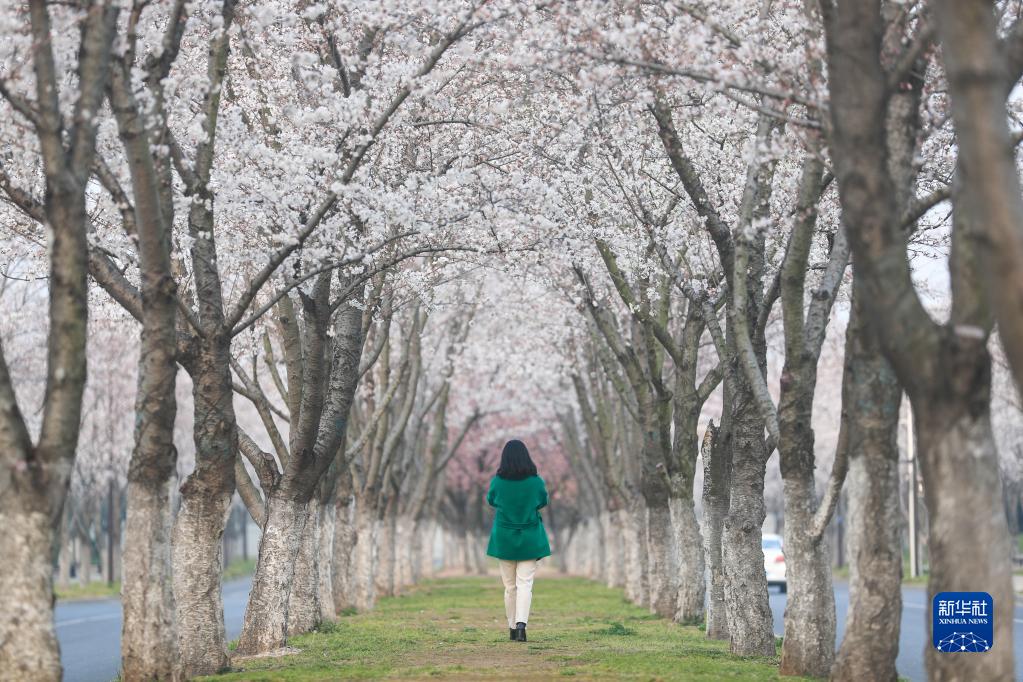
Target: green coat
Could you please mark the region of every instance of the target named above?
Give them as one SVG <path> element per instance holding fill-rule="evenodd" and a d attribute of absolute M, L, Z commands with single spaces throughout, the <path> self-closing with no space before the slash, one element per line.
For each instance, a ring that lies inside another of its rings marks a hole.
<path fill-rule="evenodd" d="M 496 511 L 487 551 L 488 555 L 502 560 L 519 561 L 543 558 L 552 554 L 539 510 L 548 504 L 548 494 L 543 480 L 539 475 L 520 480 L 508 480 L 498 477 L 492 479 L 486 500 Z"/>

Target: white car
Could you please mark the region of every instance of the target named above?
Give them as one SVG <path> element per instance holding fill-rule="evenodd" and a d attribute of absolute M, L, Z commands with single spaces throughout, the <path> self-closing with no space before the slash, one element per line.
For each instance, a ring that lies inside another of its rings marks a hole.
<path fill-rule="evenodd" d="M 781 593 L 787 593 L 785 558 L 783 552 L 781 536 L 774 534 L 762 534 L 762 548 L 764 555 L 765 568 L 768 586 L 778 586 Z"/>

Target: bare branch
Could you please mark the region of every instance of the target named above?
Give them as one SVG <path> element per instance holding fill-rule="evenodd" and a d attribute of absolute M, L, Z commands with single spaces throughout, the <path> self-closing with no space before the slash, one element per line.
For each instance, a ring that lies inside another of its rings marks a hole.
<path fill-rule="evenodd" d="M 838 441 L 828 485 L 820 505 L 815 513 L 809 534 L 814 543 L 819 542 L 823 535 L 829 523 L 838 504 L 848 469 L 849 457 L 849 415 L 844 408 L 841 414 Z"/>
<path fill-rule="evenodd" d="M 240 450 L 235 459 L 235 482 L 237 491 L 254 522 L 262 529 L 266 522 L 266 508 L 263 498 L 244 465 Z"/>

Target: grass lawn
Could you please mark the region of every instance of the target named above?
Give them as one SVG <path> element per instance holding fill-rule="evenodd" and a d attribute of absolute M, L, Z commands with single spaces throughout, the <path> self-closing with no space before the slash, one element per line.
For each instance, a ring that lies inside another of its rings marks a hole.
<path fill-rule="evenodd" d="M 733 680 L 777 680 L 777 658 L 742 659 L 729 654 L 726 643 L 707 640 L 698 628 L 677 626 L 626 602 L 621 592 L 578 578 L 537 576 L 527 644 L 509 641 L 503 611 L 503 590 L 496 576 L 440 578 L 415 586 L 402 596 L 382 600 L 372 612 L 346 616 L 314 633 L 292 638 L 288 644 L 301 652 L 279 657 L 235 658 L 231 672 L 206 679 L 217 681 L 234 680 L 330 680 L 359 678 L 538 679 Z"/>
<path fill-rule="evenodd" d="M 70 584 L 65 587 L 54 586 L 54 591 L 58 600 L 83 600 L 94 599 L 115 598 L 120 596 L 120 581 L 114 581 L 113 585 L 108 585 L 107 581 L 94 581 L 86 584 Z"/>
<path fill-rule="evenodd" d="M 248 576 L 254 574 L 256 563 L 256 558 L 250 558 L 248 559 L 236 559 L 231 561 L 225 568 L 223 574 L 223 580 L 230 580 Z"/>
<path fill-rule="evenodd" d="M 111 587 L 104 581 L 96 581 L 86 584 L 71 584 L 63 588 L 55 586 L 54 590 L 58 600 L 66 601 L 112 598 L 119 598 L 121 589 L 120 581 L 115 581 Z M 230 580 L 254 574 L 256 559 L 238 559 L 233 561 L 224 569 L 223 580 Z"/>

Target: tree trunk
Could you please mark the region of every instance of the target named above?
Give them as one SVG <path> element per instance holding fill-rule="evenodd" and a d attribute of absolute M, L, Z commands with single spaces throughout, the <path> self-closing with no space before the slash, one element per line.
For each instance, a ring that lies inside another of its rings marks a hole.
<path fill-rule="evenodd" d="M 762 546 L 761 531 L 766 515 L 763 495 L 766 460 L 764 437 L 764 424 L 752 395 L 747 391 L 737 391 L 733 405 L 732 466 L 730 485 L 729 510 L 724 522 L 722 558 L 728 626 L 732 653 L 739 655 L 775 656 L 775 646 Z"/>
<path fill-rule="evenodd" d="M 418 564 L 416 579 L 417 581 L 423 578 L 432 576 L 435 570 L 434 559 L 434 552 L 439 524 L 436 520 L 431 519 L 420 524 L 420 527 L 425 529 L 420 540 Z"/>
<path fill-rule="evenodd" d="M 636 605 L 646 605 L 648 601 L 648 596 L 646 568 L 646 548 L 644 526 L 645 507 L 641 499 L 631 503 L 628 509 L 620 510 L 620 531 L 623 537 L 624 553 L 624 576 L 626 597 Z"/>
<path fill-rule="evenodd" d="M 300 537 L 300 543 L 294 566 L 294 576 L 288 601 L 287 612 L 287 637 L 311 631 L 320 623 L 321 607 L 319 602 L 320 588 L 320 570 L 319 559 L 322 529 L 318 501 L 314 499 L 309 502 L 306 522 Z"/>
<path fill-rule="evenodd" d="M 1007 70 L 1005 42 L 1017 40 L 1016 35 L 1002 41 L 998 28 L 1001 14 L 991 2 L 960 0 L 934 2 L 934 13 L 941 42 L 941 52 L 951 98 L 950 105 L 957 137 L 957 174 L 963 189 L 956 197 L 957 210 L 964 206 L 974 223 L 982 263 L 975 284 L 982 282 L 985 296 L 991 301 L 1007 359 L 1019 389 L 1023 390 L 1023 209 L 1017 158 L 1005 111 L 1006 98 L 1014 89 L 1019 78 L 1018 64 L 1011 75 Z"/>
<path fill-rule="evenodd" d="M 474 547 L 476 555 L 477 569 L 477 574 L 482 575 L 486 575 L 488 569 L 487 562 L 486 548 L 488 543 L 489 535 L 486 536 L 478 530 L 474 532 Z M 548 539 L 554 553 L 560 552 L 561 548 L 557 544 L 555 535 L 549 531 L 548 534 Z"/>
<path fill-rule="evenodd" d="M 87 585 L 92 582 L 93 558 L 92 544 L 87 535 L 79 534 L 79 543 L 81 547 L 81 573 L 79 579 L 80 585 Z"/>
<path fill-rule="evenodd" d="M 607 583 L 607 571 L 609 563 L 607 552 L 608 548 L 602 541 L 603 529 L 600 514 L 589 517 L 586 526 L 586 539 L 591 550 L 587 553 L 588 561 L 588 568 L 591 579 L 601 583 Z"/>
<path fill-rule="evenodd" d="M 604 546 L 601 541 L 602 533 L 599 516 L 595 515 L 588 518 L 581 529 L 577 531 L 571 542 L 574 546 L 574 554 L 568 567 L 569 573 L 574 573 L 578 570 L 582 570 L 589 579 L 599 583 L 606 583 L 606 573 L 607 559 Z"/>
<path fill-rule="evenodd" d="M 215 492 L 203 490 L 186 482 L 182 489 L 181 504 L 172 535 L 173 589 L 178 618 L 178 643 L 177 652 L 182 674 L 185 678 L 216 673 L 228 666 L 229 660 L 226 647 L 221 582 L 223 570 L 221 541 L 231 502 L 231 494 L 223 491 Z"/>
<path fill-rule="evenodd" d="M 677 558 L 676 599 L 672 616 L 675 621 L 684 624 L 701 624 L 704 619 L 706 594 L 706 570 L 703 539 L 694 504 L 694 485 L 697 463 L 700 453 L 699 418 L 706 395 L 704 385 L 695 383 L 700 337 L 704 328 L 691 311 L 687 318 L 683 334 L 682 348 L 676 351 L 679 360 L 675 378 L 675 391 L 671 401 L 673 414 L 671 472 L 668 479 L 667 494 Z M 703 381 L 712 381 L 714 377 L 721 376 L 717 369 Z"/>
<path fill-rule="evenodd" d="M 177 673 L 178 659 L 176 653 L 178 622 L 174 592 L 172 533 L 174 517 L 171 505 L 171 488 L 175 484 L 177 454 L 173 441 L 176 402 L 174 397 L 177 369 L 174 353 L 173 295 L 167 280 L 146 283 L 147 299 L 153 309 L 146 312 L 139 363 L 138 395 L 136 399 L 137 422 L 134 447 L 127 477 L 127 509 L 124 532 L 122 599 L 123 619 L 121 641 L 122 675 L 125 680 L 171 679 Z M 157 319 L 162 307 L 165 317 L 170 307 L 169 319 Z"/>
<path fill-rule="evenodd" d="M 829 674 L 834 657 L 836 620 L 829 551 L 825 539 L 811 536 L 817 504 L 812 466 L 789 474 L 783 482 L 785 512 L 784 549 L 788 595 L 785 613 L 785 626 L 780 673 L 786 675 L 825 677 Z M 808 445 L 812 449 L 812 438 Z"/>
<path fill-rule="evenodd" d="M 678 601 L 678 564 L 675 545 L 675 536 L 668 499 L 663 499 L 664 505 L 651 505 L 647 507 L 646 522 L 647 567 L 648 605 L 652 613 L 670 619 L 674 617 Z"/>
<path fill-rule="evenodd" d="M 414 569 L 419 549 L 419 540 L 418 535 L 420 531 L 419 525 L 405 514 L 399 514 L 396 521 L 395 542 L 396 555 L 395 590 L 397 592 L 415 582 Z"/>
<path fill-rule="evenodd" d="M 94 533 L 93 548 L 97 562 L 98 572 L 98 581 L 103 582 L 107 582 L 108 571 L 107 568 L 107 559 L 105 549 L 106 534 L 104 530 L 104 505 L 100 498 L 97 502 L 95 509 L 95 516 L 93 522 Z"/>
<path fill-rule="evenodd" d="M 698 624 L 703 622 L 706 591 L 703 541 L 693 505 L 693 499 L 672 496 L 669 500 L 669 508 L 671 512 L 671 523 L 676 540 L 676 547 L 678 563 L 677 598 L 673 615 L 674 620 L 682 624 Z"/>
<path fill-rule="evenodd" d="M 436 528 L 432 521 L 424 519 L 411 522 L 411 534 L 412 548 L 410 558 L 410 575 L 409 584 L 416 584 L 425 577 L 431 576 L 433 569 L 433 541 Z"/>
<path fill-rule="evenodd" d="M 594 541 L 593 530 L 593 518 L 590 517 L 576 523 L 573 527 L 564 528 L 563 538 L 558 544 L 562 547 L 561 556 L 562 560 L 560 571 L 583 576 L 591 580 L 598 581 L 600 555 L 599 542 Z"/>
<path fill-rule="evenodd" d="M 256 570 L 245 614 L 242 631 L 236 652 L 240 654 L 251 655 L 272 651 L 285 647 L 288 631 L 288 605 L 296 573 L 296 557 L 305 544 L 303 536 L 308 516 L 308 504 L 301 504 L 283 495 L 270 495 L 267 504 L 267 518 L 260 544 Z"/>
<path fill-rule="evenodd" d="M 178 662 L 175 652 L 177 634 L 171 558 L 173 515 L 170 505 L 170 488 L 175 478 L 177 456 L 173 436 L 177 407 L 175 393 L 177 371 L 177 294 L 170 254 L 174 219 L 169 163 L 153 158 L 149 129 L 132 89 L 128 64 L 113 64 L 109 97 L 130 172 L 139 260 L 142 326 L 135 405 L 136 419 L 133 450 L 128 473 L 122 596 L 122 676 L 127 680 L 171 679 Z M 111 513 L 111 547 L 114 543 L 119 514 Z M 116 570 L 115 554 L 111 549 L 109 561 L 112 578 Z M 111 481 L 111 507 L 116 496 Z"/>
<path fill-rule="evenodd" d="M 787 356 L 783 373 L 782 392 L 779 408 L 779 452 L 784 504 L 784 551 L 788 592 L 780 672 L 784 675 L 826 677 L 834 660 L 836 619 L 828 546 L 823 531 L 819 537 L 814 532 L 818 505 L 815 484 L 814 434 L 811 425 L 813 392 L 816 382 L 816 359 Z"/>
<path fill-rule="evenodd" d="M 108 587 L 112 585 L 112 579 L 110 576 L 110 569 L 112 565 L 108 560 L 108 552 L 109 544 L 108 533 L 104 531 L 104 526 L 102 517 L 105 516 L 104 505 L 98 505 L 97 512 L 96 526 L 97 530 L 96 544 L 97 554 L 99 561 L 99 580 L 107 584 Z"/>
<path fill-rule="evenodd" d="M 583 564 L 585 575 L 596 582 L 607 582 L 606 573 L 608 565 L 607 546 L 602 542 L 603 534 L 603 529 L 600 516 L 591 516 L 586 521 L 582 529 L 577 534 L 576 543 L 580 543 L 577 550 L 578 557 L 577 561 Z"/>
<path fill-rule="evenodd" d="M 459 550 L 459 567 L 462 572 L 467 573 L 472 573 L 473 569 L 471 565 L 471 552 L 469 544 L 469 537 L 467 532 L 464 528 L 460 528 L 457 539 Z"/>
<path fill-rule="evenodd" d="M 703 453 L 704 478 L 703 487 L 704 544 L 708 567 L 707 581 L 708 589 L 706 624 L 706 634 L 709 639 L 729 640 L 729 633 L 725 595 L 725 581 L 722 557 L 722 543 L 724 522 L 728 512 L 731 474 L 731 439 L 729 430 L 724 427 L 724 419 L 721 427 L 714 427 L 713 422 L 707 426 L 709 442 Z M 726 412 L 730 403 L 730 380 L 726 378 L 724 403 Z"/>
<path fill-rule="evenodd" d="M 472 495 L 466 506 L 466 525 L 465 532 L 468 562 L 467 568 L 470 572 L 478 574 L 485 574 L 487 569 L 485 551 L 481 538 L 481 527 L 483 527 L 483 508 L 485 503 L 482 495 Z M 549 520 L 545 526 L 553 525 L 553 519 L 548 508 L 545 512 Z"/>
<path fill-rule="evenodd" d="M 1010 546 L 1002 500 L 997 454 L 990 422 L 989 374 L 980 369 L 972 378 L 976 381 L 970 403 L 952 405 L 917 400 L 914 407 L 919 436 L 920 455 L 929 520 L 930 573 L 928 587 L 927 624 L 931 623 L 930 605 L 938 591 L 987 591 L 994 599 L 994 647 L 981 656 L 944 655 L 928 644 L 925 659 L 930 679 L 954 681 L 1015 679 L 1012 639 L 1015 599 L 1012 587 Z M 981 349 L 988 372 L 990 367 L 986 352 Z"/>
<path fill-rule="evenodd" d="M 624 571 L 625 551 L 623 540 L 621 521 L 621 511 L 604 511 L 600 517 L 600 529 L 602 543 L 605 549 L 605 583 L 608 587 L 619 588 L 624 586 Z"/>
<path fill-rule="evenodd" d="M 58 539 L 59 544 L 57 588 L 67 588 L 70 583 L 70 576 L 71 566 L 73 559 L 73 553 L 68 525 L 69 521 L 68 510 L 67 504 L 61 517 L 62 519 L 60 533 Z"/>
<path fill-rule="evenodd" d="M 484 547 L 479 533 L 475 528 L 471 527 L 466 532 L 466 543 L 469 571 L 476 574 L 481 575 L 485 574 L 487 569 L 486 564 Z"/>
<path fill-rule="evenodd" d="M 108 482 L 107 503 L 107 519 L 106 578 L 108 586 L 111 588 L 121 573 L 118 569 L 120 549 L 120 506 L 119 497 L 115 480 L 112 476 Z"/>
<path fill-rule="evenodd" d="M 318 566 L 318 598 L 320 610 L 319 620 L 329 622 L 336 621 L 337 615 L 333 590 L 333 546 L 336 539 L 335 532 L 336 515 L 333 505 L 328 502 L 319 502 L 319 513 L 320 525 L 317 562 Z"/>
<path fill-rule="evenodd" d="M 90 222 L 85 199 L 94 160 L 97 121 L 109 72 L 109 61 L 119 9 L 111 3 L 94 3 L 86 7 L 77 22 L 80 35 L 76 87 L 64 88 L 63 72 L 55 69 L 52 41 L 54 32 L 46 2 L 31 2 L 21 17 L 31 23 L 35 89 L 35 129 L 45 181 L 44 199 L 46 243 L 49 258 L 47 355 L 44 403 L 30 408 L 41 413 L 37 442 L 33 442 L 0 346 L 0 473 L 0 555 L 4 563 L 0 581 L 0 678 L 16 680 L 60 680 L 61 668 L 53 620 L 53 589 L 54 531 L 62 515 L 80 434 L 82 398 L 86 380 L 88 299 L 87 266 L 87 228 Z M 59 101 L 74 102 L 75 119 L 69 128 L 63 127 Z M 62 23 L 62 35 L 75 29 Z M 62 138 L 65 130 L 69 133 L 67 146 Z"/>
<path fill-rule="evenodd" d="M 445 529 L 446 539 L 444 545 L 444 568 L 456 568 L 465 572 L 465 552 L 464 547 L 465 541 L 464 534 L 460 533 L 454 533 L 449 529 Z"/>
<path fill-rule="evenodd" d="M 371 610 L 376 603 L 375 574 L 377 559 L 377 539 L 379 523 L 375 509 L 365 500 L 357 499 L 355 515 L 355 543 L 353 555 L 353 571 L 352 575 L 353 601 L 355 607 L 360 611 Z"/>
<path fill-rule="evenodd" d="M 308 631 L 319 622 L 321 610 L 319 602 L 320 509 L 322 496 L 330 497 L 336 488 L 351 489 L 347 474 L 340 482 L 336 477 L 349 466 L 343 454 L 337 460 L 346 438 L 349 412 L 360 375 L 359 369 L 363 343 L 363 312 L 353 301 L 363 299 L 360 290 L 352 301 L 344 300 L 334 319 L 332 344 L 323 344 L 329 325 L 330 273 L 322 273 L 307 307 L 307 330 L 312 336 L 302 380 L 306 389 L 301 396 L 301 418 L 290 435 L 289 456 L 278 479 L 274 476 L 263 476 L 262 487 L 269 489 L 267 517 L 252 590 L 250 595 L 238 651 L 245 654 L 258 654 L 284 647 L 288 635 Z M 333 478 L 327 483 L 328 470 Z"/>
<path fill-rule="evenodd" d="M 51 563 L 51 522 L 45 513 L 37 511 L 18 512 L 5 509 L 0 514 L 0 526 L 5 530 L 0 535 L 0 555 L 8 568 L 0 572 L 0 600 L 4 615 L 0 620 L 0 680 L 13 682 L 61 679 L 61 667 L 57 640 L 53 620 L 52 568 Z M 19 495 L 18 491 L 10 491 L 6 495 Z"/>
<path fill-rule="evenodd" d="M 466 573 L 475 573 L 475 567 L 473 560 L 472 539 L 471 533 L 466 527 L 460 530 L 459 544 L 461 557 L 462 570 Z"/>
<path fill-rule="evenodd" d="M 227 523 L 225 525 L 225 530 L 222 536 L 222 561 L 225 569 L 230 566 L 233 560 L 231 548 L 232 523 L 231 519 L 233 512 L 229 512 Z"/>
<path fill-rule="evenodd" d="M 577 524 L 574 529 L 566 529 L 564 538 L 559 541 L 559 546 L 563 548 L 561 554 L 563 570 L 574 575 L 580 575 L 592 579 L 593 575 L 592 558 L 592 551 L 595 545 L 591 545 L 586 521 Z"/>
<path fill-rule="evenodd" d="M 1006 519 L 1002 508 L 998 464 L 990 426 L 990 359 L 985 351 L 990 320 L 977 296 L 979 275 L 970 222 L 977 198 L 963 203 L 957 198 L 953 223 L 953 257 L 950 264 L 953 298 L 950 325 L 936 326 L 914 291 L 903 236 L 895 232 L 899 215 L 892 193 L 892 176 L 883 166 L 891 151 L 884 148 L 882 106 L 891 93 L 879 64 L 876 42 L 864 36 L 876 36 L 882 21 L 876 5 L 852 3 L 837 6 L 829 21 L 828 49 L 832 103 L 832 147 L 845 223 L 853 243 L 856 266 L 864 273 L 865 301 L 885 353 L 911 398 L 919 432 L 920 455 L 929 514 L 930 592 L 987 590 L 995 600 L 995 649 L 978 656 L 947 655 L 928 645 L 925 658 L 932 680 L 1013 680 L 1013 646 L 997 646 L 1011 641 L 1014 606 Z M 969 76 L 975 86 L 984 87 L 990 82 L 987 72 Z M 962 3 L 970 12 L 989 11 L 976 3 Z M 942 2 L 943 14 L 951 5 Z M 943 22 L 943 34 L 951 27 Z"/>
<path fill-rule="evenodd" d="M 898 679 L 896 668 L 902 606 L 901 595 L 902 558 L 897 432 L 902 390 L 889 363 L 882 357 L 876 340 L 866 327 L 858 296 L 854 292 L 853 309 L 847 332 L 843 386 L 843 404 L 852 407 L 844 417 L 848 420 L 847 529 L 850 601 L 844 636 L 831 673 L 831 679 L 837 682 L 856 682 L 863 680 L 894 682 Z"/>
<path fill-rule="evenodd" d="M 178 617 L 178 655 L 182 675 L 186 678 L 217 673 L 229 664 L 225 636 L 221 583 L 223 571 L 222 540 L 235 488 L 234 467 L 238 450 L 238 438 L 233 402 L 229 341 L 218 337 L 202 343 L 195 356 L 185 360 L 193 382 L 194 419 L 193 436 L 196 448 L 196 468 L 181 487 L 181 501 L 172 536 L 174 599 Z"/>
<path fill-rule="evenodd" d="M 175 649 L 177 640 L 175 604 L 173 591 L 172 544 L 173 514 L 170 501 L 173 478 L 167 477 L 162 481 L 137 480 L 129 474 L 123 561 L 124 576 L 121 599 L 123 614 L 121 641 L 121 677 L 127 681 L 175 678 L 177 662 Z"/>
<path fill-rule="evenodd" d="M 391 596 L 394 592 L 394 578 L 396 565 L 395 554 L 395 540 L 396 522 L 395 513 L 389 509 L 392 505 L 388 504 L 382 517 L 379 521 L 377 540 L 377 551 L 378 555 L 377 564 L 374 576 L 376 594 L 380 597 Z"/>
<path fill-rule="evenodd" d="M 354 606 L 354 593 L 351 579 L 353 566 L 352 557 L 354 553 L 355 540 L 354 497 L 350 495 L 338 495 L 335 510 L 334 536 L 332 555 L 332 582 L 335 612 L 339 615 Z"/>

